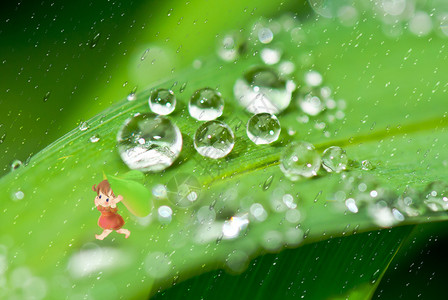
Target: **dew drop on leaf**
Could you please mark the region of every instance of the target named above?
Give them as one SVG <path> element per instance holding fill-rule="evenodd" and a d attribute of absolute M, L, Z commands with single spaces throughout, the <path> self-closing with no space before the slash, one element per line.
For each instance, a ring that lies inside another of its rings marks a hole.
<path fill-rule="evenodd" d="M 280 161 L 280 168 L 287 178 L 293 181 L 297 181 L 302 177 L 309 177 L 316 176 L 321 164 L 321 159 L 319 155 L 312 144 L 305 142 L 302 141 L 298 142 L 294 142 L 286 146 L 283 150 L 281 154 Z"/>
<path fill-rule="evenodd" d="M 324 169 L 328 172 L 333 172 L 338 173 L 346 169 L 348 163 L 348 159 L 345 150 L 337 146 L 331 146 L 324 151 L 322 157 L 322 165 Z"/>
<path fill-rule="evenodd" d="M 167 89 L 155 89 L 151 94 L 149 100 L 149 106 L 152 111 L 157 114 L 162 115 L 168 115 L 172 113 L 175 109 L 176 105 L 176 97 L 172 91 Z"/>
<path fill-rule="evenodd" d="M 281 129 L 280 123 L 277 117 L 268 113 L 260 113 L 252 116 L 249 120 L 247 124 L 246 129 L 247 135 L 251 141 L 258 145 L 263 144 L 269 144 L 276 141 L 280 135 Z"/>
<path fill-rule="evenodd" d="M 221 116 L 223 112 L 224 108 L 224 101 L 220 93 L 213 89 L 209 88 L 203 88 L 194 92 L 190 99 L 188 109 L 191 116 L 196 119 L 200 121 L 208 121 L 213 120 Z"/>
<path fill-rule="evenodd" d="M 197 130 L 194 137 L 194 146 L 197 151 L 200 155 L 214 159 L 222 158 L 229 154 L 233 148 L 234 144 L 234 135 L 232 131 L 228 125 L 222 122 L 218 121 L 210 121 L 201 125 Z"/>
<path fill-rule="evenodd" d="M 126 120 L 123 126 L 119 131 L 117 136 L 118 150 L 121 157 L 129 168 L 146 172 L 159 172 L 171 166 L 180 154 L 182 147 L 182 136 L 178 127 L 168 119 L 164 117 L 149 113 L 140 114 Z"/>

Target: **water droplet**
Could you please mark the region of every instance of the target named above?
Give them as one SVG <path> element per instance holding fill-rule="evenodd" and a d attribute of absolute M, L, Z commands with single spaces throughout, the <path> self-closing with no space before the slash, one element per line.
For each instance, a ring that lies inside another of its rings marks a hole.
<path fill-rule="evenodd" d="M 90 48 L 92 48 L 92 49 L 96 47 L 97 43 L 98 43 L 101 36 L 101 33 L 97 33 L 90 42 L 89 45 L 90 43 Z"/>
<path fill-rule="evenodd" d="M 226 61 L 235 61 L 241 54 L 245 52 L 247 45 L 246 41 L 240 32 L 233 32 L 227 34 L 221 39 L 218 41 L 217 50 L 218 56 L 222 59 Z"/>
<path fill-rule="evenodd" d="M 235 83 L 233 91 L 236 99 L 249 112 L 257 114 L 262 112 L 274 114 L 278 113 L 286 109 L 290 104 L 292 92 L 296 87 L 293 81 L 281 79 L 276 71 L 267 67 L 257 67 L 245 73 L 242 78 L 238 79 Z"/>
<path fill-rule="evenodd" d="M 23 165 L 22 161 L 18 160 L 14 160 L 11 164 L 11 172 L 15 171 L 16 170 L 22 166 Z"/>
<path fill-rule="evenodd" d="M 95 143 L 99 141 L 101 139 L 96 135 L 94 135 L 90 137 L 89 140 L 91 143 Z"/>
<path fill-rule="evenodd" d="M 264 44 L 266 44 L 270 43 L 273 39 L 274 36 L 272 30 L 266 27 L 263 27 L 258 30 L 258 37 L 260 42 Z"/>
<path fill-rule="evenodd" d="M 51 93 L 49 90 L 44 96 L 43 99 L 44 102 L 48 101 L 49 97 L 50 97 Z"/>
<path fill-rule="evenodd" d="M 331 146 L 324 151 L 322 157 L 322 165 L 327 172 L 334 172 L 338 173 L 346 169 L 346 167 L 348 163 L 348 159 L 345 150 L 339 147 L 335 146 Z"/>
<path fill-rule="evenodd" d="M 179 207 L 188 207 L 198 202 L 201 191 L 201 186 L 198 180 L 192 175 L 183 173 L 179 173 L 172 177 L 168 182 L 166 186 L 166 191 L 168 199 L 174 204 Z"/>
<path fill-rule="evenodd" d="M 171 267 L 172 262 L 168 256 L 161 252 L 153 252 L 149 253 L 144 262 L 146 272 L 152 277 L 155 278 L 162 278 L 166 276 L 170 273 Z"/>
<path fill-rule="evenodd" d="M 223 112 L 224 106 L 224 101 L 220 93 L 213 89 L 209 88 L 203 88 L 194 92 L 189 102 L 189 112 L 192 117 L 200 121 L 208 121 L 213 120 L 221 116 Z"/>
<path fill-rule="evenodd" d="M 386 227 L 390 227 L 399 222 L 395 217 L 391 209 L 386 201 L 382 200 L 381 200 L 374 203 L 371 203 L 368 207 L 368 213 L 373 219 L 374 223 L 381 227 L 385 228 Z"/>
<path fill-rule="evenodd" d="M 430 210 L 435 211 L 444 211 L 448 210 L 448 184 L 444 182 L 440 181 L 436 181 L 431 183 L 427 186 L 423 192 L 425 198 L 424 203 Z"/>
<path fill-rule="evenodd" d="M 90 125 L 86 122 L 81 122 L 79 126 L 79 130 L 81 131 L 85 131 L 89 129 L 90 127 Z"/>
<path fill-rule="evenodd" d="M 302 177 L 309 177 L 316 176 L 321 164 L 321 159 L 319 155 L 312 144 L 306 142 L 300 141 L 302 142 L 294 142 L 286 146 L 284 150 L 282 151 L 280 159 L 280 167 L 282 171 L 286 177 L 293 181 L 297 181 Z"/>
<path fill-rule="evenodd" d="M 265 48 L 261 50 L 260 54 L 262 59 L 265 64 L 269 65 L 273 65 L 279 62 L 281 57 L 281 52 L 279 49 Z"/>
<path fill-rule="evenodd" d="M 187 86 L 187 82 L 184 82 L 179 89 L 179 93 L 183 93 L 185 90 Z"/>
<path fill-rule="evenodd" d="M 268 113 L 259 113 L 252 116 L 249 120 L 246 127 L 246 131 L 248 136 L 251 141 L 258 145 L 263 144 L 269 144 L 276 141 L 280 135 L 281 129 L 280 122 L 276 116 Z"/>
<path fill-rule="evenodd" d="M 166 224 L 171 222 L 172 218 L 173 211 L 172 210 L 169 206 L 163 205 L 165 206 L 160 206 L 158 209 L 158 219 L 161 223 Z"/>
<path fill-rule="evenodd" d="M 262 189 L 265 191 L 269 189 L 273 181 L 274 175 L 270 175 L 263 184 Z"/>
<path fill-rule="evenodd" d="M 262 204 L 258 203 L 253 203 L 250 208 L 250 212 L 254 219 L 260 222 L 263 222 L 267 217 L 268 216 L 267 213 Z"/>
<path fill-rule="evenodd" d="M 362 169 L 367 171 L 370 170 L 374 169 L 374 167 L 372 163 L 368 160 L 363 160 L 361 164 L 361 167 Z"/>
<path fill-rule="evenodd" d="M 302 111 L 307 114 L 311 116 L 315 116 L 321 113 L 325 108 L 325 99 L 321 93 L 322 89 L 310 88 L 304 87 L 298 94 L 297 98 L 297 102 Z M 328 92 L 325 88 L 324 93 Z"/>
<path fill-rule="evenodd" d="M 171 114 L 174 110 L 176 106 L 176 98 L 174 94 L 171 90 L 165 89 L 160 88 L 153 91 L 150 96 L 149 101 L 149 106 L 152 111 L 157 114 L 162 115 L 167 115 Z"/>
<path fill-rule="evenodd" d="M 135 116 L 126 120 L 124 124 L 118 133 L 117 139 L 120 156 L 129 168 L 144 171 L 149 171 L 154 172 L 161 171 L 171 166 L 180 154 L 182 147 L 182 137 L 179 128 L 168 119 L 162 116 L 147 113 Z"/>
<path fill-rule="evenodd" d="M 25 194 L 21 191 L 19 190 L 12 194 L 12 200 L 17 201 L 22 200 L 24 198 Z"/>
<path fill-rule="evenodd" d="M 353 198 L 349 198 L 345 200 L 345 205 L 349 211 L 351 211 L 353 213 L 358 213 L 359 210 L 357 206 L 356 202 Z"/>
<path fill-rule="evenodd" d="M 323 77 L 322 76 L 319 72 L 313 70 L 311 71 L 306 72 L 304 77 L 305 81 L 305 84 L 310 87 L 317 87 L 321 85 L 323 81 Z"/>
<path fill-rule="evenodd" d="M 167 197 L 167 190 L 165 185 L 161 184 L 156 184 L 152 189 L 152 194 L 157 198 L 162 199 Z"/>
<path fill-rule="evenodd" d="M 247 213 L 246 214 L 239 216 L 232 216 L 230 219 L 225 221 L 222 227 L 222 232 L 224 240 L 225 239 L 233 239 L 239 236 L 241 231 L 247 228 L 249 222 L 248 218 Z"/>
<path fill-rule="evenodd" d="M 194 138 L 194 146 L 198 153 L 203 156 L 211 158 L 216 159 L 224 157 L 230 153 L 233 148 L 234 144 L 234 135 L 232 131 L 228 125 L 222 122 L 218 121 L 210 121 L 201 125 L 196 132 Z"/>
<path fill-rule="evenodd" d="M 127 99 L 129 101 L 135 101 L 137 98 L 136 94 L 137 86 L 135 86 L 132 91 L 128 94 Z"/>

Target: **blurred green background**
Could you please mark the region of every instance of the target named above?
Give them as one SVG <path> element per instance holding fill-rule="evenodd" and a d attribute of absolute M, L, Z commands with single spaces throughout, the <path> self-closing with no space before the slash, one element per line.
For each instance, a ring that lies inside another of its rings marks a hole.
<path fill-rule="evenodd" d="M 216 37 L 230 29 L 241 28 L 258 17 L 270 18 L 287 11 L 305 16 L 312 12 L 306 1 L 269 2 L 249 1 L 101 1 L 47 1 L 21 2 L 11 1 L 1 4 L 0 21 L 0 176 L 8 172 L 13 161 L 17 159 L 24 162 L 31 156 L 85 120 L 99 113 L 111 104 L 124 98 L 134 89 L 141 90 L 149 83 L 175 75 L 177 71 L 206 56 L 214 49 Z M 426 299 L 438 296 L 443 289 L 446 274 L 443 256 L 448 250 L 444 224 L 423 225 L 392 264 L 379 287 L 375 297 L 383 299 Z M 177 288 L 185 288 L 192 283 L 187 282 Z M 225 274 L 237 282 L 240 278 Z"/>

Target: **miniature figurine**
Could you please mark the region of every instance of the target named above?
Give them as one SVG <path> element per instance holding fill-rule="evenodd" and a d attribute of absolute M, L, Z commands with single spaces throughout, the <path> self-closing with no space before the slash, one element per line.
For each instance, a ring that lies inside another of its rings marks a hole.
<path fill-rule="evenodd" d="M 99 235 L 97 234 L 95 235 L 96 239 L 101 240 L 108 236 L 114 229 L 117 233 L 124 234 L 126 239 L 131 234 L 129 230 L 122 228 L 125 223 L 122 217 L 118 213 L 117 203 L 123 200 L 123 198 L 121 195 L 115 196 L 107 180 L 102 180 L 97 186 L 93 185 L 92 190 L 98 193 L 95 199 L 95 204 L 97 208 L 101 213 L 101 215 L 98 220 L 98 225 L 103 228 L 103 232 Z"/>

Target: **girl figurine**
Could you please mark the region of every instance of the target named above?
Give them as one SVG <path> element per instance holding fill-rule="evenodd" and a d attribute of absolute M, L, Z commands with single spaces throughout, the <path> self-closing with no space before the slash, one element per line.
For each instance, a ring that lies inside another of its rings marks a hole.
<path fill-rule="evenodd" d="M 95 185 L 92 186 L 93 191 L 97 192 L 97 196 L 95 198 L 95 204 L 97 208 L 101 213 L 101 215 L 98 220 L 98 225 L 103 228 L 103 232 L 99 235 L 95 235 L 96 239 L 102 240 L 110 234 L 114 230 L 118 233 L 125 235 L 125 238 L 128 238 L 130 234 L 129 230 L 122 228 L 125 223 L 122 217 L 117 213 L 118 209 L 116 205 L 119 202 L 123 200 L 123 198 L 121 195 L 115 196 L 107 180 L 104 180 L 95 187 Z"/>

